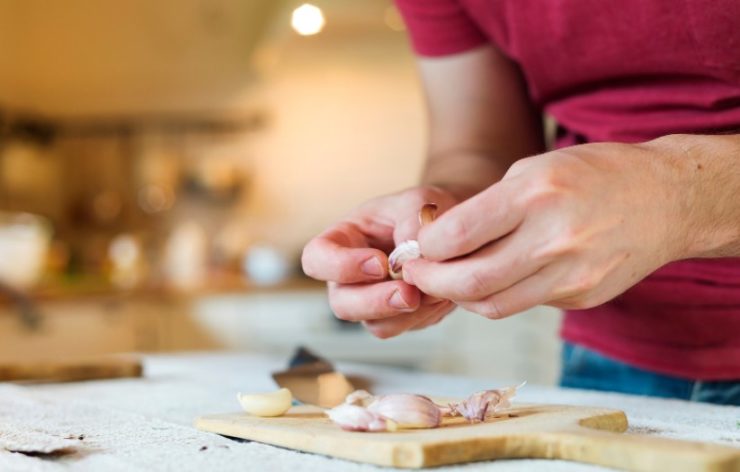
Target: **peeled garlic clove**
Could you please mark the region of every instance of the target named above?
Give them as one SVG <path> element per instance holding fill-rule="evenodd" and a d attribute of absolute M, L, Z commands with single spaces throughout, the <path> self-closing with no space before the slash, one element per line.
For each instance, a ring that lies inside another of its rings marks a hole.
<path fill-rule="evenodd" d="M 256 416 L 265 417 L 271 417 L 280 416 L 289 410 L 292 404 L 292 394 L 288 388 L 282 388 L 274 392 L 257 394 L 238 394 L 237 398 L 244 410 L 248 413 Z"/>
<path fill-rule="evenodd" d="M 439 407 L 428 398 L 420 395 L 404 394 L 396 394 L 379 397 L 366 408 L 371 412 L 380 415 L 395 422 L 400 429 L 421 428 L 433 428 L 439 426 L 441 420 L 442 414 Z"/>
<path fill-rule="evenodd" d="M 345 430 L 350 431 L 368 431 L 372 432 L 389 431 L 393 431 L 397 428 L 394 422 L 361 406 L 345 403 L 326 411 L 327 416 L 335 423 Z"/>
<path fill-rule="evenodd" d="M 418 241 L 413 240 L 409 240 L 401 243 L 392 251 L 388 258 L 389 270 L 390 277 L 396 280 L 402 278 L 402 270 L 403 264 L 409 260 L 416 259 L 421 257 L 420 249 Z"/>

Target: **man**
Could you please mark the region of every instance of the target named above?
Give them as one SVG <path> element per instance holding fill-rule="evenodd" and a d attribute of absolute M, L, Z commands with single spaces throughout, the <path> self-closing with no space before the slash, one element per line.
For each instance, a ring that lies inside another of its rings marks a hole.
<path fill-rule="evenodd" d="M 565 309 L 563 385 L 740 405 L 740 3 L 732 0 L 626 0 L 621 2 L 509 0 L 399 0 L 418 59 L 430 116 L 429 158 L 420 187 L 372 200 L 310 242 L 302 255 L 305 272 L 328 283 L 331 304 L 338 318 L 362 322 L 375 336 L 388 337 L 437 323 L 457 305 L 495 320 L 543 304 Z M 387 280 L 387 254 L 399 241 L 418 238 L 423 258 L 404 265 L 402 282 Z M 556 150 L 545 153 L 540 116 L 544 109 L 559 123 Z M 420 230 L 416 216 L 423 203 L 436 203 L 443 215 Z"/>

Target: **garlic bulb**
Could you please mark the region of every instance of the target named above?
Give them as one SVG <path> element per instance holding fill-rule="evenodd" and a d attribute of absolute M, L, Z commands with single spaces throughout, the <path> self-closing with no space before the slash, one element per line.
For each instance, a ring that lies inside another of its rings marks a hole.
<path fill-rule="evenodd" d="M 256 416 L 267 417 L 281 416 L 290 409 L 292 402 L 292 394 L 288 388 L 283 388 L 274 392 L 258 394 L 238 394 L 237 398 L 243 408 L 246 412 Z"/>
<path fill-rule="evenodd" d="M 442 416 L 439 407 L 428 398 L 420 395 L 404 394 L 396 394 L 379 397 L 367 407 L 369 411 L 380 415 L 395 422 L 399 429 L 424 428 L 433 428 L 439 426 Z"/>

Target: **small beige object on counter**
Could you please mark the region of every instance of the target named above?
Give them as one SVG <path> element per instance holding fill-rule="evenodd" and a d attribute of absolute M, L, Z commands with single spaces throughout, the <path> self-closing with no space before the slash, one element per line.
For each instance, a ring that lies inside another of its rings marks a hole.
<path fill-rule="evenodd" d="M 282 388 L 274 392 L 257 394 L 237 394 L 237 398 L 244 410 L 251 415 L 262 417 L 274 417 L 283 415 L 289 410 L 292 404 L 292 395 L 289 389 Z"/>

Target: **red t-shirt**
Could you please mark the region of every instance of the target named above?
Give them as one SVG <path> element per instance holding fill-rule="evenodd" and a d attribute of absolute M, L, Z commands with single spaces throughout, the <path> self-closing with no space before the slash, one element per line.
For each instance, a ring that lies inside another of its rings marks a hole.
<path fill-rule="evenodd" d="M 701 133 L 740 132 L 740 0 L 622 0 L 613 2 L 585 0 L 396 0 L 409 28 L 414 49 L 422 56 L 445 56 L 491 43 L 521 67 L 532 100 L 555 118 L 560 127 L 558 146 L 600 141 L 638 142 L 673 133 Z M 740 258 L 680 261 L 666 265 L 612 301 L 594 309 L 566 311 L 562 337 L 638 367 L 690 379 L 740 379 Z"/>

